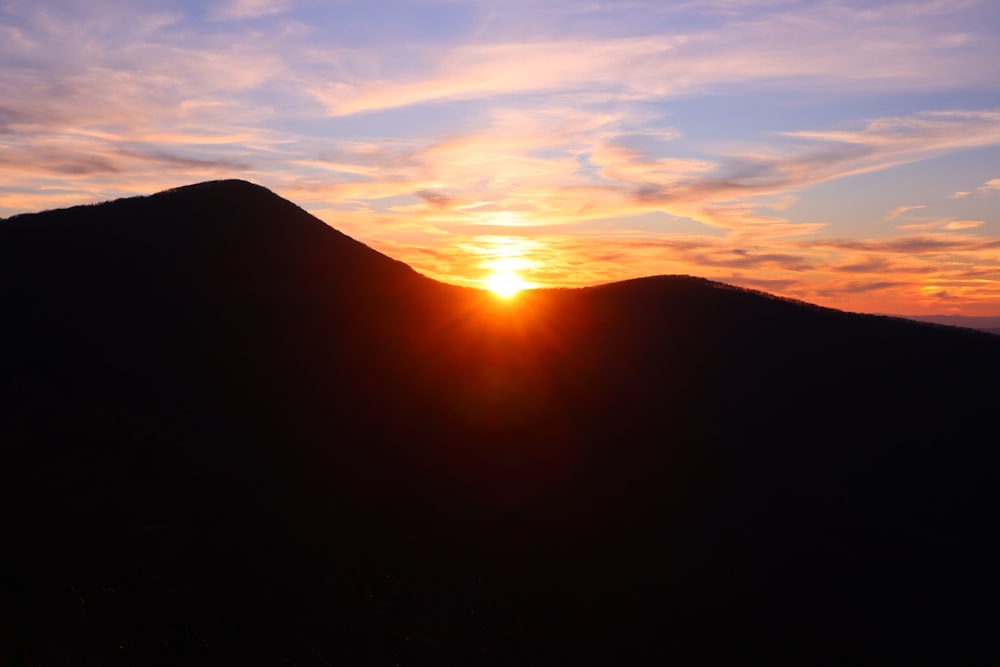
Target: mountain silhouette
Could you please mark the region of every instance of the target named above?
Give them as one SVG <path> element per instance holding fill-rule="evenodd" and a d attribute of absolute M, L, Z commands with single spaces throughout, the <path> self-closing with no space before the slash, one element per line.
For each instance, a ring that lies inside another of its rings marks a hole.
<path fill-rule="evenodd" d="M 932 315 L 928 316 L 912 316 L 907 319 L 966 328 L 971 328 L 996 334 L 1000 334 L 1000 316 L 973 316 L 951 315 Z"/>
<path fill-rule="evenodd" d="M 949 637 L 952 657 L 995 630 L 998 595 L 996 380 L 1000 375 L 1000 338 L 971 330 L 841 312 L 687 276 L 660 276 L 582 289 L 528 291 L 507 303 L 481 291 L 440 284 L 348 237 L 262 187 L 241 181 L 216 181 L 104 204 L 22 215 L 0 222 L 0 452 L 0 514 L 6 545 L 0 558 L 0 664 L 251 664 L 466 665 L 743 664 L 750 656 L 800 650 L 816 665 L 863 657 L 924 655 L 920 639 Z"/>

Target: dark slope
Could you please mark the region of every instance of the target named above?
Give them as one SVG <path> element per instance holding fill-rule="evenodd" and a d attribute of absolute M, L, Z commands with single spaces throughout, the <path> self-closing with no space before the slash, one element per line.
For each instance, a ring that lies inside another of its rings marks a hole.
<path fill-rule="evenodd" d="M 1000 317 L 978 316 L 944 315 L 931 315 L 927 316 L 909 316 L 908 319 L 912 319 L 918 321 L 935 323 L 948 326 L 968 328 L 984 331 L 995 334 L 1000 333 Z"/>
<path fill-rule="evenodd" d="M 293 205 L 252 184 L 226 180 L 98 206 L 22 216 L 0 223 L 1 511 L 5 536 L 0 651 L 12 661 L 68 664 L 539 664 L 630 664 L 681 656 L 699 664 L 735 661 L 787 639 L 805 641 L 811 663 L 880 648 L 895 658 L 915 650 L 915 637 L 951 637 L 959 649 L 992 629 L 997 618 L 997 463 L 995 426 L 1000 340 L 975 332 L 826 310 L 688 277 L 649 278 L 588 289 L 529 292 L 510 305 L 483 294 L 435 283 L 327 227 Z"/>

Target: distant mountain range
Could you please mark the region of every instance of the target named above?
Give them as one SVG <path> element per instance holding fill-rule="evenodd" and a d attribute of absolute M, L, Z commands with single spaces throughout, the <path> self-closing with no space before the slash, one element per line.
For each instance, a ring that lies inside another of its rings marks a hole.
<path fill-rule="evenodd" d="M 537 290 L 505 303 L 487 293 L 438 283 L 342 234 L 262 187 L 220 180 L 142 197 L 16 217 L 0 222 L 0 520 L 5 540 L 0 561 L 0 664 L 544 665 L 736 664 L 795 653 L 800 665 L 928 658 L 926 643 L 943 639 L 952 665 L 988 657 L 1000 610 L 997 422 L 1000 338 L 977 331 L 836 311 L 687 276 L 654 277 L 577 290 Z"/>
<path fill-rule="evenodd" d="M 996 317 L 952 315 L 931 315 L 927 316 L 910 316 L 908 319 L 945 325 L 976 329 L 996 334 L 1000 334 L 1000 316 Z"/>

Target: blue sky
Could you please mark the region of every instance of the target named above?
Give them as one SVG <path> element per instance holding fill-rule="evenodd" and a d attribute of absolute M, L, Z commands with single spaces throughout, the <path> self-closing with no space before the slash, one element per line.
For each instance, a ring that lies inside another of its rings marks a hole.
<path fill-rule="evenodd" d="M 139 194 L 208 179 L 238 177 L 258 182 L 304 207 L 339 229 L 440 280 L 481 286 L 498 270 L 514 272 L 527 284 L 575 286 L 661 273 L 690 273 L 850 310 L 907 314 L 950 313 L 1000 316 L 1000 3 L 984 0 L 758 0 L 622 2 L 225 0 L 214 2 L 95 0 L 0 1 L 0 216 Z"/>

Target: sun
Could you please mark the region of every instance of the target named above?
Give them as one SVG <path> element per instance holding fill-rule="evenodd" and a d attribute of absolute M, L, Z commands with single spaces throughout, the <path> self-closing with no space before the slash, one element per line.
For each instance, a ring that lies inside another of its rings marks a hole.
<path fill-rule="evenodd" d="M 522 278 L 512 271 L 495 271 L 486 280 L 486 287 L 497 296 L 504 299 L 509 299 L 513 297 L 520 291 L 526 287 L 526 284 Z"/>

